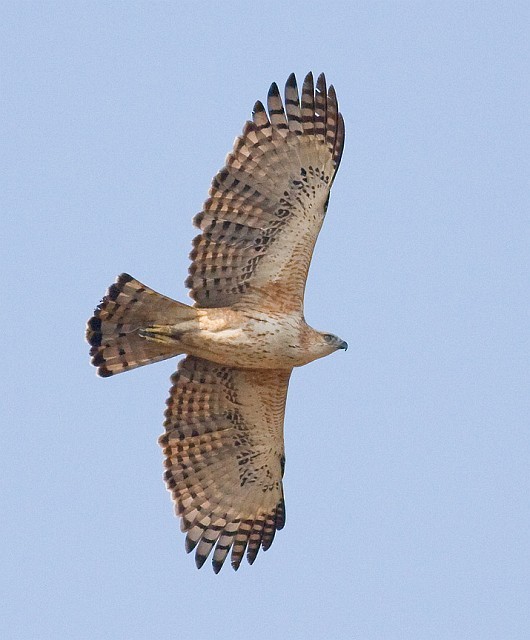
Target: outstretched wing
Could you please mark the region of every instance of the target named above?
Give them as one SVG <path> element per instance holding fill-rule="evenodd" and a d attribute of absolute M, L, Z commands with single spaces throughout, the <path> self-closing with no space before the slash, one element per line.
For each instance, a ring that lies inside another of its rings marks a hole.
<path fill-rule="evenodd" d="M 344 140 L 344 124 L 333 87 L 327 89 L 324 73 L 318 77 L 315 91 L 312 74 L 308 74 L 304 81 L 300 101 L 294 73 L 285 86 L 285 110 L 276 83 L 271 86 L 267 99 L 268 115 L 260 101 L 255 104 L 252 121 L 246 123 L 242 135 L 236 139 L 233 150 L 227 157 L 225 167 L 215 176 L 203 211 L 194 218 L 194 223 L 203 232 L 194 239 L 194 247 L 190 256 L 192 260 L 186 285 L 191 288 L 191 296 L 201 307 L 216 307 L 255 303 L 262 307 L 271 304 L 284 310 L 301 310 L 306 279 L 314 246 L 325 215 L 330 189 L 341 159 Z"/>
<path fill-rule="evenodd" d="M 252 564 L 261 546 L 265 550 L 270 547 L 276 531 L 284 526 L 285 517 L 282 482 L 284 463 L 283 418 L 290 371 L 260 371 L 235 369 L 189 356 L 182 360 L 172 379 L 173 384 L 167 404 L 165 432 L 159 440 L 165 455 L 165 479 L 174 501 L 177 514 L 181 516 L 181 529 L 187 532 L 186 547 L 188 553 L 196 547 L 196 564 L 201 567 L 214 546 L 213 567 L 217 574 L 230 550 L 232 567 L 238 568 L 246 549 L 247 559 Z"/>

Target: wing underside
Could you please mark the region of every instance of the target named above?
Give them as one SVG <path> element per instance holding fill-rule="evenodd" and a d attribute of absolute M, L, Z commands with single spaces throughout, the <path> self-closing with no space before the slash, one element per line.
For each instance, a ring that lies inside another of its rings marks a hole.
<path fill-rule="evenodd" d="M 314 246 L 325 215 L 330 189 L 341 159 L 344 140 L 344 126 L 333 87 L 326 88 L 324 74 L 319 75 L 315 88 L 312 75 L 305 77 L 300 97 L 294 75 L 290 76 L 285 86 L 285 107 L 275 83 L 268 93 L 267 110 L 260 101 L 255 104 L 252 121 L 247 122 L 241 136 L 236 139 L 233 150 L 227 157 L 225 166 L 215 177 L 202 212 L 193 221 L 202 231 L 194 240 L 187 286 L 191 289 L 191 296 L 201 307 L 219 307 L 255 301 L 263 306 L 273 299 L 275 304 L 289 308 L 298 308 L 302 306 L 306 278 Z"/>
<path fill-rule="evenodd" d="M 196 563 L 200 568 L 213 549 L 213 568 L 218 573 L 231 550 L 231 565 L 237 570 L 246 551 L 248 562 L 253 562 L 260 548 L 269 549 L 276 531 L 284 526 L 285 516 L 282 482 L 284 460 L 283 437 L 283 415 L 290 371 L 259 371 L 234 369 L 189 356 L 182 360 L 172 379 L 173 384 L 167 404 L 165 431 L 159 440 L 165 455 L 165 479 L 174 501 L 177 514 L 181 517 L 182 530 L 186 532 L 186 548 L 188 552 L 196 548 Z"/>

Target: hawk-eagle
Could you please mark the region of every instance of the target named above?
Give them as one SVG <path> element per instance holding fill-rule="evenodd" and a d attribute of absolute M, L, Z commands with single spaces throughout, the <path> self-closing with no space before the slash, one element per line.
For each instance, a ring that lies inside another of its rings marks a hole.
<path fill-rule="evenodd" d="M 344 125 L 333 86 L 327 87 L 322 73 L 314 86 L 312 73 L 305 77 L 300 96 L 294 74 L 286 82 L 284 104 L 276 84 L 269 89 L 266 109 L 259 100 L 221 171 L 215 176 L 202 211 L 193 220 L 201 233 L 194 238 L 187 284 L 195 303 L 192 307 L 165 297 L 126 274 L 118 276 L 88 322 L 86 334 L 92 358 L 100 376 L 105 377 L 185 353 L 175 372 L 165 414 L 165 433 L 158 439 L 165 456 L 165 479 L 186 536 L 186 551 L 195 550 L 196 566 L 201 567 L 213 548 L 213 570 L 218 573 L 230 551 L 232 567 L 237 570 L 245 553 L 252 565 L 260 548 L 269 549 L 277 529 L 284 527 L 285 511 L 282 481 L 284 466 L 283 420 L 288 383 L 293 368 L 347 347 L 347 343 L 333 334 L 317 331 L 306 324 L 303 313 L 304 289 L 314 246 L 326 212 L 331 187 L 339 165 L 344 143 Z"/>

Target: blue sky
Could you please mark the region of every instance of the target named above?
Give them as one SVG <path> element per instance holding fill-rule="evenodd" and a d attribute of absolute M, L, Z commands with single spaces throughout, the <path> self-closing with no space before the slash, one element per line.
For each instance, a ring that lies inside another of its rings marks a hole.
<path fill-rule="evenodd" d="M 528 318 L 528 5 L 523 2 L 272 2 L 261 4 L 238 2 L 4 2 L 0 9 L 2 230 L 3 420 L 0 448 L 2 523 L 0 636 L 11 639 L 284 638 L 354 638 L 359 640 L 528 638 L 530 626 Z M 125 270 L 164 294 L 186 301 L 185 278 L 193 229 L 190 223 L 256 99 L 264 99 L 270 82 L 323 70 L 336 88 L 348 131 L 345 151 L 311 269 L 306 297 L 306 317 L 313 326 L 345 337 L 351 348 L 296 371 L 290 386 L 286 418 L 286 527 L 253 566 L 214 575 L 208 564 L 199 572 L 184 551 L 184 541 L 162 480 L 162 458 L 157 443 L 173 360 L 104 380 L 95 377 L 83 338 L 85 322 L 115 275 Z"/>

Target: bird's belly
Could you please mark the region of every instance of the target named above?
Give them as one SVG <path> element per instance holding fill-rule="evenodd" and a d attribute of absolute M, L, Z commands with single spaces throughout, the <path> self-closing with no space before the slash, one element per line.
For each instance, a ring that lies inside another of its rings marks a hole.
<path fill-rule="evenodd" d="M 184 338 L 192 355 L 230 366 L 241 368 L 266 369 L 286 369 L 305 364 L 307 360 L 300 346 L 298 323 L 291 319 L 275 320 L 260 317 L 256 318 L 246 318 L 238 326 L 233 323 L 204 323 L 200 331 Z"/>

